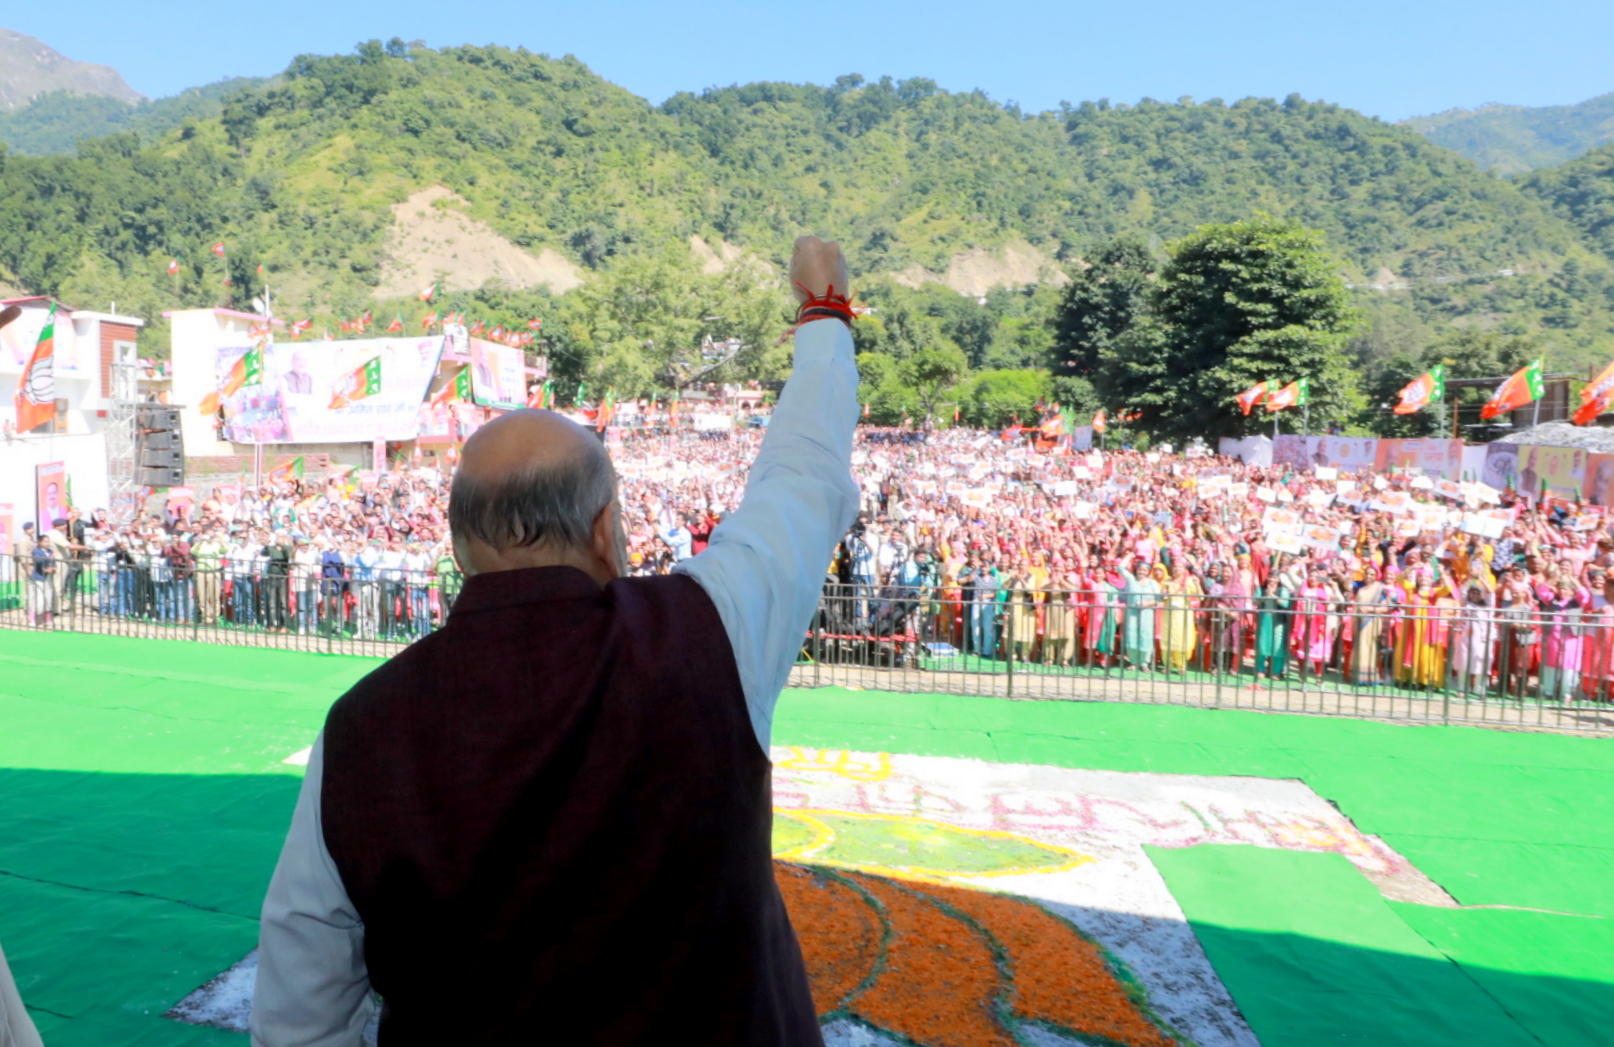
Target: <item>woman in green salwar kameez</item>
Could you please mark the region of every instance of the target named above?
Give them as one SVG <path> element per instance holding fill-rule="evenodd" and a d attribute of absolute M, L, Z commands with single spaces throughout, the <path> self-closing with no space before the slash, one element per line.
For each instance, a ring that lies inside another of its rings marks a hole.
<path fill-rule="evenodd" d="M 1254 603 L 1258 616 L 1256 639 L 1256 675 L 1258 679 L 1265 675 L 1271 679 L 1281 679 L 1285 676 L 1292 621 L 1293 592 L 1275 571 L 1265 584 L 1259 587 Z"/>

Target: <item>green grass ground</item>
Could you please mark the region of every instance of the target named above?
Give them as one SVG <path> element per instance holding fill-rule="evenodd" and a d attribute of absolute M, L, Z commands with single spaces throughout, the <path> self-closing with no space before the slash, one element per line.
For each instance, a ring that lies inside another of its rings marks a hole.
<path fill-rule="evenodd" d="M 1150 852 L 1265 1047 L 1323 1044 L 1605 1044 L 1614 1007 L 1614 740 L 1125 704 L 1027 702 L 827 690 L 786 692 L 775 725 L 776 743 L 1108 769 L 1297 778 L 1334 802 L 1366 832 L 1377 833 L 1463 903 L 1541 909 L 1437 909 L 1387 902 L 1339 857 L 1221 846 Z M 362 659 L 162 641 L 0 632 L 0 937 L 48 1046 L 244 1044 L 243 1036 L 164 1022 L 160 1012 L 253 947 L 257 912 L 294 800 L 301 772 L 281 761 L 311 742 L 331 701 L 375 663 Z"/>

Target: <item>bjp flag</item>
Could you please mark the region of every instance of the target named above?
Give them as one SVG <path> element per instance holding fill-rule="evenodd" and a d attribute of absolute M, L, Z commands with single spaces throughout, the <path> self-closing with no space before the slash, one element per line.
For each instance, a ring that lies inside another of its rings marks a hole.
<path fill-rule="evenodd" d="M 56 305 L 52 303 L 49 313 L 29 360 L 22 372 L 14 399 L 16 415 L 16 432 L 25 434 L 54 419 L 56 413 L 54 375 L 54 348 Z"/>
<path fill-rule="evenodd" d="M 1302 378 L 1290 383 L 1267 398 L 1266 409 L 1270 412 L 1275 412 L 1296 406 L 1306 406 L 1309 402 L 1309 380 Z"/>
<path fill-rule="evenodd" d="M 1436 365 L 1400 391 L 1400 401 L 1393 409 L 1393 413 L 1400 415 L 1412 414 L 1426 406 L 1442 400 L 1444 393 L 1445 371 L 1444 365 Z"/>
<path fill-rule="evenodd" d="M 1270 383 L 1264 381 L 1258 383 L 1236 397 L 1236 401 L 1242 409 L 1243 414 L 1247 417 L 1255 406 L 1265 399 L 1269 391 Z"/>
<path fill-rule="evenodd" d="M 1581 390 L 1582 404 L 1571 420 L 1577 425 L 1586 425 L 1593 421 L 1608 409 L 1614 398 L 1614 363 L 1611 363 L 1590 383 Z"/>
<path fill-rule="evenodd" d="M 1101 434 L 1105 432 L 1107 428 L 1107 416 L 1105 410 L 1100 409 L 1093 417 L 1091 425 L 1094 431 Z"/>
<path fill-rule="evenodd" d="M 379 393 L 381 389 L 381 359 L 378 355 L 339 379 L 333 390 L 333 397 L 328 409 L 335 410 L 343 408 L 353 402 Z"/>
<path fill-rule="evenodd" d="M 1519 408 L 1540 399 L 1544 394 L 1542 359 L 1538 358 L 1509 377 L 1481 410 L 1480 419 L 1487 420 L 1499 414 Z"/>

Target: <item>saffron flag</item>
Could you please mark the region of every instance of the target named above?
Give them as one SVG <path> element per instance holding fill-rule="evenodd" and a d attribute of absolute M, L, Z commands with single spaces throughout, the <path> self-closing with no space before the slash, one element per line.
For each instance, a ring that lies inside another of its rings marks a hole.
<path fill-rule="evenodd" d="M 390 323 L 386 329 L 390 333 L 399 333 L 403 331 L 404 327 L 401 316 L 395 316 L 394 320 Z"/>
<path fill-rule="evenodd" d="M 541 318 L 528 320 L 528 326 L 532 331 L 536 331 L 540 329 L 543 322 Z"/>
<path fill-rule="evenodd" d="M 218 242 L 211 246 L 211 251 L 221 258 L 225 256 L 226 252 L 224 242 Z"/>
<path fill-rule="evenodd" d="M 1542 359 L 1538 358 L 1509 377 L 1498 389 L 1489 402 L 1485 404 L 1480 413 L 1481 420 L 1487 420 L 1499 414 L 1519 408 L 1540 399 L 1544 394 Z"/>
<path fill-rule="evenodd" d="M 467 401 L 471 400 L 470 374 L 468 368 L 461 368 L 453 380 L 446 383 L 432 399 L 432 406 L 441 406 L 457 401 Z"/>
<path fill-rule="evenodd" d="M 1101 434 L 1105 432 L 1107 428 L 1107 415 L 1105 409 L 1100 409 L 1093 417 L 1091 425 L 1094 431 Z"/>
<path fill-rule="evenodd" d="M 1266 408 L 1269 412 L 1275 412 L 1296 406 L 1304 406 L 1309 403 L 1309 380 L 1302 378 L 1290 383 L 1267 397 Z"/>
<path fill-rule="evenodd" d="M 54 345 L 56 306 L 53 302 L 32 354 L 20 377 L 15 399 L 17 433 L 27 433 L 55 418 Z"/>
<path fill-rule="evenodd" d="M 345 408 L 353 402 L 380 393 L 382 375 L 381 357 L 377 356 L 344 376 L 336 383 L 329 409 L 334 410 Z"/>
<path fill-rule="evenodd" d="M 1020 436 L 1025 428 L 1016 422 L 1003 430 L 1000 438 L 1005 441 L 1011 441 Z"/>
<path fill-rule="evenodd" d="M 608 390 L 598 409 L 596 417 L 596 425 L 597 431 L 603 431 L 611 424 L 614 419 L 616 405 L 614 397 L 614 391 Z"/>
<path fill-rule="evenodd" d="M 297 457 L 270 470 L 268 476 L 271 482 L 281 479 L 287 479 L 293 477 L 300 479 L 304 478 L 305 468 L 304 456 Z"/>
<path fill-rule="evenodd" d="M 1236 397 L 1236 401 L 1242 409 L 1243 415 L 1247 417 L 1255 406 L 1265 399 L 1269 391 L 1269 383 L 1264 381 L 1258 383 Z"/>
<path fill-rule="evenodd" d="M 429 302 L 435 298 L 438 292 L 437 284 L 435 283 L 422 290 L 419 294 L 420 301 Z"/>
<path fill-rule="evenodd" d="M 1400 415 L 1412 414 L 1426 406 L 1443 400 L 1444 393 L 1445 371 L 1444 365 L 1436 365 L 1400 391 L 1400 401 L 1393 409 L 1394 413 Z"/>
<path fill-rule="evenodd" d="M 439 322 L 439 317 L 437 311 L 432 312 L 422 319 L 422 325 L 423 329 L 428 329 Z"/>
<path fill-rule="evenodd" d="M 1581 390 L 1582 404 L 1571 420 L 1577 425 L 1587 425 L 1607 410 L 1614 399 L 1614 363 L 1611 363 L 1590 383 Z"/>
<path fill-rule="evenodd" d="M 177 275 L 179 271 L 179 264 L 177 258 L 172 258 L 168 266 L 168 270 L 169 275 Z"/>
<path fill-rule="evenodd" d="M 1039 426 L 1040 434 L 1045 437 L 1057 437 L 1064 434 L 1064 417 L 1059 405 L 1055 404 L 1052 409 L 1046 413 Z"/>
<path fill-rule="evenodd" d="M 216 414 L 222 399 L 235 395 L 242 387 L 253 384 L 260 384 L 262 380 L 263 358 L 261 347 L 255 346 L 236 360 L 221 387 L 205 396 L 198 407 L 204 416 Z"/>

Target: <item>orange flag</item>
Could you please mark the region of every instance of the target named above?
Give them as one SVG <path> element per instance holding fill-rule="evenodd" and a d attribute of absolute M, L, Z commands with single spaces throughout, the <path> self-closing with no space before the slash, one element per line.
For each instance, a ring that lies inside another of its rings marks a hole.
<path fill-rule="evenodd" d="M 1581 390 L 1582 404 L 1571 420 L 1577 425 L 1586 425 L 1593 421 L 1608 409 L 1614 399 L 1614 363 L 1611 363 L 1590 383 Z"/>
<path fill-rule="evenodd" d="M 1237 396 L 1236 400 L 1246 418 L 1251 413 L 1252 409 L 1266 397 L 1269 391 L 1269 383 L 1264 381 L 1256 384 Z"/>
<path fill-rule="evenodd" d="M 16 429 L 17 433 L 26 433 L 53 419 L 56 413 L 54 375 L 54 337 L 56 305 L 52 303 L 47 319 L 28 362 L 21 374 L 15 395 Z"/>
<path fill-rule="evenodd" d="M 1094 431 L 1101 434 L 1105 432 L 1107 428 L 1107 418 L 1105 409 L 1100 409 L 1093 417 L 1091 425 Z"/>
<path fill-rule="evenodd" d="M 1482 420 L 1487 420 L 1499 414 L 1519 408 L 1544 396 L 1544 383 L 1542 373 L 1542 360 L 1538 358 L 1508 378 L 1479 413 Z"/>

